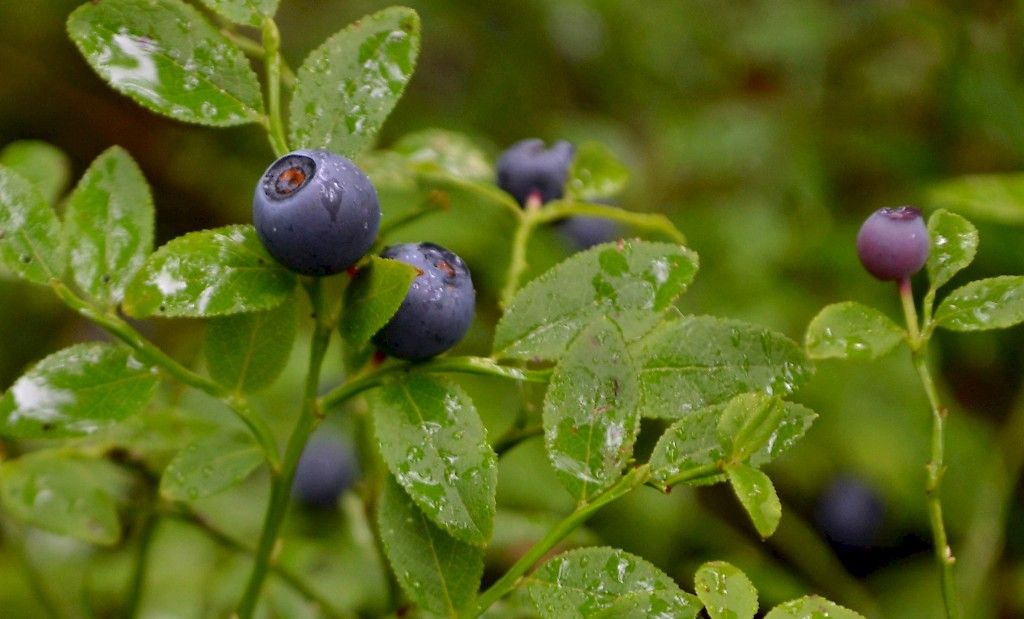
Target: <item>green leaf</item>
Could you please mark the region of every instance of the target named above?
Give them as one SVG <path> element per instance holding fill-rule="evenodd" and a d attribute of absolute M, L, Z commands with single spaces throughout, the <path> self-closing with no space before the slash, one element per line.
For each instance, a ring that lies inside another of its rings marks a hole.
<path fill-rule="evenodd" d="M 427 611 L 446 617 L 457 617 L 457 611 L 471 600 L 478 589 L 483 572 L 483 550 L 451 537 L 432 523 L 418 508 L 392 477 L 388 476 L 380 500 L 378 519 L 381 540 L 388 560 L 399 583 L 410 599 Z"/>
<path fill-rule="evenodd" d="M 621 243 L 599 245 L 565 260 L 522 288 L 513 299 L 496 328 L 494 348 L 498 357 L 531 360 L 554 360 L 560 357 L 568 345 L 583 328 L 599 316 L 607 316 L 622 326 L 625 339 L 631 341 L 642 335 L 663 320 L 664 315 L 693 279 L 698 267 L 698 256 L 687 248 L 674 244 L 637 241 L 626 241 Z"/>
<path fill-rule="evenodd" d="M 273 17 L 277 10 L 280 0 L 201 0 L 206 6 L 236 24 L 259 27 L 265 17 Z"/>
<path fill-rule="evenodd" d="M 554 370 L 544 402 L 543 420 L 546 450 L 559 480 L 580 504 L 617 482 L 631 457 L 640 422 L 638 407 L 639 394 L 635 369 L 618 326 L 604 317 L 597 319 L 579 334 Z"/>
<path fill-rule="evenodd" d="M 60 279 L 64 273 L 66 261 L 66 250 L 60 230 L 60 223 L 52 207 L 48 205 L 35 186 L 17 173 L 0 166 L 0 262 L 12 272 L 29 281 L 40 284 L 46 284 L 52 279 Z"/>
<path fill-rule="evenodd" d="M 690 411 L 728 400 L 737 394 L 756 391 L 785 396 L 809 379 L 812 369 L 800 347 L 786 337 L 764 328 L 739 321 L 703 316 L 686 316 L 660 325 L 631 347 L 631 352 L 640 369 L 644 416 L 674 419 L 682 418 Z"/>
<path fill-rule="evenodd" d="M 214 380 L 235 393 L 251 393 L 267 388 L 277 379 L 289 359 L 297 328 L 297 304 L 293 295 L 277 307 L 269 311 L 214 318 L 209 322 L 204 349 L 208 371 Z"/>
<path fill-rule="evenodd" d="M 94 299 L 113 305 L 121 301 L 125 287 L 152 251 L 154 220 L 154 206 L 148 185 L 139 168 L 126 151 L 115 146 L 102 153 L 88 169 L 68 200 L 64 226 L 65 237 L 74 241 L 70 251 L 70 265 L 75 282 Z"/>
<path fill-rule="evenodd" d="M 60 535 L 65 535 L 94 544 L 113 545 L 119 540 L 121 531 L 114 497 L 125 484 L 124 474 L 113 464 L 102 460 L 95 460 L 47 449 L 0 464 L 0 502 L 7 513 L 26 523 Z"/>
<path fill-rule="evenodd" d="M 290 106 L 292 123 L 291 138 L 293 145 L 308 148 L 323 148 L 351 157 L 368 147 L 400 97 L 415 68 L 420 42 L 420 21 L 415 11 L 402 7 L 391 7 L 365 17 L 334 35 L 307 57 L 297 74 L 298 82 Z"/>
<path fill-rule="evenodd" d="M 979 242 L 979 235 L 974 225 L 963 217 L 945 210 L 938 210 L 929 218 L 928 227 L 931 243 L 931 251 L 926 265 L 931 289 L 936 290 L 950 280 L 954 275 L 968 266 L 973 262 Z"/>
<path fill-rule="evenodd" d="M 355 344 L 365 343 L 391 319 L 400 307 L 412 283 L 417 276 L 417 269 L 407 264 L 394 260 L 371 256 L 368 264 L 360 269 L 358 274 L 348 287 L 345 294 L 345 309 L 340 326 L 341 335 L 350 343 Z"/>
<path fill-rule="evenodd" d="M 71 179 L 71 162 L 63 151 L 45 142 L 30 140 L 11 142 L 0 153 L 0 165 L 11 169 L 36 186 L 48 204 L 54 205 L 65 191 Z"/>
<path fill-rule="evenodd" d="M 462 541 L 481 546 L 490 538 L 496 508 L 497 458 L 486 439 L 486 431 L 471 400 L 461 388 L 421 374 L 409 374 L 404 380 L 388 384 L 375 392 L 371 399 L 376 432 L 383 458 L 396 479 L 429 518 L 449 533 Z"/>
<path fill-rule="evenodd" d="M 126 347 L 100 343 L 76 344 L 46 357 L 15 382 L 0 401 L 0 416 L 4 419 L 0 434 L 21 437 L 57 437 L 91 433 L 102 427 L 115 423 L 137 413 L 147 404 L 160 380 L 154 370 L 140 364 Z"/>
<path fill-rule="evenodd" d="M 727 404 L 719 404 L 687 413 L 666 430 L 656 445 L 650 458 L 653 480 L 663 488 L 680 483 L 692 485 L 704 485 L 723 481 L 726 477 L 721 471 L 729 454 L 719 439 L 718 428 Z M 807 432 L 816 417 L 815 413 L 802 405 L 790 402 L 783 402 L 783 416 L 776 429 L 763 447 L 749 457 L 749 463 L 754 466 L 761 466 L 773 460 L 790 448 Z"/>
<path fill-rule="evenodd" d="M 128 315 L 138 317 L 157 315 L 169 317 L 204 317 L 266 310 L 278 306 L 293 295 L 296 280 L 295 275 L 275 262 L 265 250 L 251 225 L 236 225 L 190 233 L 169 242 L 148 258 L 140 271 L 127 286 L 123 307 Z"/>
<path fill-rule="evenodd" d="M 1024 322 L 1024 276 L 1001 276 L 972 282 L 955 290 L 944 299 L 935 313 L 934 323 L 938 326 L 955 331 L 974 331 L 1006 328 Z"/>
<path fill-rule="evenodd" d="M 392 150 L 405 156 L 408 162 L 419 168 L 438 170 L 460 179 L 493 182 L 496 175 L 491 164 L 491 158 L 468 137 L 459 133 L 442 129 L 427 129 L 405 135 L 392 146 Z"/>
<path fill-rule="evenodd" d="M 629 182 L 629 171 L 617 159 L 608 147 L 598 142 L 584 142 L 577 150 L 566 185 L 567 194 L 572 198 L 583 201 L 613 197 L 622 191 Z"/>
<path fill-rule="evenodd" d="M 738 462 L 743 461 L 766 447 L 778 431 L 785 418 L 785 410 L 782 402 L 779 398 L 761 393 L 752 393 L 737 395 L 725 406 L 716 431 L 720 443 L 732 460 Z"/>
<path fill-rule="evenodd" d="M 640 619 L 650 617 L 670 619 L 693 619 L 701 609 L 701 604 L 696 597 L 681 590 L 671 578 L 646 560 L 624 551 L 605 547 L 597 547 L 568 551 L 553 558 L 538 569 L 528 580 L 528 591 L 543 619 L 582 619 L 593 618 Z"/>
<path fill-rule="evenodd" d="M 191 443 L 172 460 L 164 471 L 160 485 L 160 493 L 168 499 L 181 501 L 194 500 L 213 495 L 241 483 L 263 462 L 263 452 L 248 434 L 237 432 L 220 432 L 199 439 Z"/>
<path fill-rule="evenodd" d="M 901 343 L 906 337 L 906 332 L 889 318 L 877 310 L 856 302 L 845 302 L 825 306 L 810 323 L 805 338 L 805 346 L 808 356 L 813 359 L 875 359 L 889 352 Z"/>
<path fill-rule="evenodd" d="M 695 576 L 695 593 L 703 604 L 710 619 L 752 619 L 758 609 L 757 592 L 753 584 L 743 572 L 734 566 L 724 561 L 714 561 L 703 564 L 698 570 Z"/>
<path fill-rule="evenodd" d="M 83 4 L 69 16 L 67 26 L 69 35 L 92 68 L 116 90 L 130 97 L 148 109 L 180 121 L 211 126 L 231 126 L 260 121 L 263 116 L 262 96 L 259 83 L 245 56 L 195 9 L 180 0 L 105 0 Z"/>
<path fill-rule="evenodd" d="M 942 182 L 931 187 L 928 193 L 928 203 L 935 208 L 945 208 L 975 218 L 1003 224 L 1016 225 L 1024 225 L 1024 174 L 974 175 L 961 177 Z"/>
<path fill-rule="evenodd" d="M 781 518 L 781 504 L 771 481 L 767 475 L 754 467 L 741 463 L 732 463 L 726 467 L 726 472 L 731 485 L 737 497 L 750 517 L 758 533 L 764 538 L 771 536 L 777 528 Z"/>
<path fill-rule="evenodd" d="M 862 615 L 817 596 L 808 596 L 784 603 L 774 608 L 766 615 L 764 619 L 865 619 Z"/>

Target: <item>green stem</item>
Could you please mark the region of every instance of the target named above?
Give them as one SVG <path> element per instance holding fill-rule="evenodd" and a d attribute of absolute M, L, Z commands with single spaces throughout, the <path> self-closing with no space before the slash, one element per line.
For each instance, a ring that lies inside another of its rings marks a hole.
<path fill-rule="evenodd" d="M 620 208 L 604 205 L 575 202 L 558 202 L 549 204 L 533 218 L 535 223 L 550 223 L 574 216 L 582 216 L 597 217 L 620 222 L 639 229 L 660 234 L 673 241 L 680 244 L 686 244 L 686 238 L 667 217 L 661 214 L 632 212 Z"/>
<path fill-rule="evenodd" d="M 259 42 L 228 28 L 222 28 L 221 33 L 233 43 L 245 54 L 254 59 L 262 61 L 265 56 L 265 51 L 263 45 Z M 292 89 L 295 87 L 297 80 L 295 73 L 282 58 L 280 68 L 282 84 L 287 88 Z"/>
<path fill-rule="evenodd" d="M 962 615 L 953 570 L 955 559 L 946 534 L 941 501 L 941 482 L 945 472 L 944 457 L 944 427 L 948 412 L 941 402 L 927 363 L 927 337 L 922 337 L 919 327 L 909 277 L 899 281 L 899 291 L 909 336 L 913 362 L 930 405 L 933 419 L 931 441 L 931 459 L 927 467 L 926 489 L 928 514 L 932 532 L 935 557 L 940 573 L 940 582 L 947 619 L 959 619 Z M 925 324 L 925 333 L 930 333 L 929 324 Z"/>
<path fill-rule="evenodd" d="M 247 586 L 238 606 L 237 614 L 240 619 L 249 619 L 253 616 L 268 569 L 273 561 L 281 526 L 287 511 L 294 475 L 307 441 L 322 419 L 321 409 L 318 405 L 317 395 L 323 362 L 336 320 L 324 302 L 321 279 L 315 278 L 309 287 L 311 302 L 315 309 L 316 325 L 311 344 L 309 363 L 299 418 L 288 441 L 280 472 L 271 477 L 271 491 L 263 526 L 254 559 L 254 564 Z"/>
<path fill-rule="evenodd" d="M 545 536 L 532 547 L 497 581 L 490 587 L 479 595 L 472 607 L 458 615 L 473 619 L 485 612 L 488 608 L 515 588 L 525 573 L 559 543 L 584 523 L 595 513 L 608 504 L 624 496 L 647 481 L 650 475 L 649 465 L 642 465 L 629 472 L 615 484 L 594 498 L 591 502 L 582 505 L 552 528 Z"/>
<path fill-rule="evenodd" d="M 260 445 L 270 468 L 277 471 L 280 467 L 280 461 L 273 433 L 261 417 L 253 412 L 247 400 L 242 396 L 234 394 L 215 382 L 190 370 L 165 353 L 112 311 L 106 311 L 94 306 L 77 295 L 62 282 L 53 279 L 51 286 L 56 295 L 69 307 L 83 317 L 95 323 L 133 349 L 141 361 L 160 368 L 170 376 L 183 384 L 190 386 L 224 402 L 247 427 Z"/>
<path fill-rule="evenodd" d="M 277 156 L 283 156 L 290 151 L 285 133 L 281 108 L 281 84 L 282 60 L 280 53 L 280 36 L 276 23 L 269 17 L 264 20 L 262 28 L 262 41 L 266 79 L 268 110 L 268 138 Z"/>
<path fill-rule="evenodd" d="M 528 267 L 527 257 L 529 242 L 539 213 L 541 213 L 539 199 L 532 196 L 527 202 L 522 218 L 517 220 L 517 226 L 513 236 L 511 257 L 506 276 L 506 281 L 499 298 L 500 304 L 503 309 L 507 308 L 519 287 L 520 282 Z"/>
<path fill-rule="evenodd" d="M 147 511 L 141 519 L 129 591 L 127 597 L 124 616 L 132 619 L 138 616 L 145 582 L 149 556 L 158 522 L 157 514 Z"/>
<path fill-rule="evenodd" d="M 531 438 L 542 435 L 544 431 L 542 424 L 524 427 L 514 426 L 496 439 L 493 444 L 493 450 L 499 457 L 522 442 Z"/>

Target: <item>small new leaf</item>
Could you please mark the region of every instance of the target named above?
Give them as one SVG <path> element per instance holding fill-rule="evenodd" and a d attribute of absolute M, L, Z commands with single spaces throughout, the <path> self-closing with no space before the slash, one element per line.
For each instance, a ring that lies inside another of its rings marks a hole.
<path fill-rule="evenodd" d="M 190 501 L 209 496 L 230 488 L 244 481 L 263 461 L 263 454 L 260 448 L 249 435 L 235 432 L 219 432 L 192 442 L 173 459 L 164 471 L 160 485 L 160 493 L 169 500 Z"/>
<path fill-rule="evenodd" d="M 11 142 L 0 151 L 0 165 L 11 169 L 36 186 L 48 204 L 55 205 L 66 189 L 71 178 L 71 164 L 67 155 L 59 149 L 45 142 L 30 140 Z"/>
<path fill-rule="evenodd" d="M 344 317 L 339 326 L 342 336 L 351 344 L 364 344 L 392 318 L 399 308 L 417 274 L 417 269 L 407 264 L 398 261 L 372 256 L 368 264 L 360 268 L 358 274 L 346 289 Z"/>
<path fill-rule="evenodd" d="M 235 393 L 251 393 L 267 388 L 274 382 L 286 365 L 294 342 L 297 328 L 297 303 L 293 295 L 275 308 L 267 311 L 213 318 L 208 325 L 204 349 L 208 370 L 212 378 L 220 384 Z"/>
<path fill-rule="evenodd" d="M 169 242 L 149 257 L 127 288 L 123 305 L 125 312 L 134 317 L 162 316 L 169 317 L 205 317 L 266 310 L 278 306 L 294 294 L 296 276 L 278 264 L 267 253 L 251 226 L 236 225 L 190 233 Z"/>
<path fill-rule="evenodd" d="M 734 463 L 726 466 L 726 472 L 731 485 L 738 499 L 748 514 L 756 529 L 763 539 L 772 535 L 776 529 L 781 519 L 781 504 L 771 481 L 766 474 L 751 466 L 741 463 Z"/>
<path fill-rule="evenodd" d="M 844 302 L 825 306 L 811 322 L 805 337 L 805 346 L 808 356 L 813 359 L 875 359 L 889 352 L 905 339 L 907 332 L 878 310 L 856 302 Z"/>
<path fill-rule="evenodd" d="M 944 299 L 935 313 L 934 322 L 936 326 L 955 331 L 975 331 L 1007 328 L 1024 322 L 1024 276 L 1001 276 L 972 282 L 955 290 Z"/>
<path fill-rule="evenodd" d="M 624 551 L 605 547 L 596 547 L 568 551 L 553 558 L 536 570 L 527 582 L 528 591 L 543 619 L 578 619 L 624 617 L 661 617 L 675 619 L 693 619 L 701 609 L 701 602 L 694 596 L 685 592 L 666 574 L 642 558 Z"/>
<path fill-rule="evenodd" d="M 483 572 L 483 549 L 458 540 L 450 536 L 430 521 L 389 474 L 381 496 L 378 514 L 378 525 L 385 554 L 400 585 L 410 599 L 427 611 L 445 617 L 457 617 L 459 609 L 470 601 L 478 589 Z"/>
<path fill-rule="evenodd" d="M 415 11 L 402 7 L 390 7 L 361 19 L 333 36 L 308 56 L 298 71 L 296 88 L 290 107 L 292 123 L 291 138 L 293 145 L 306 148 L 324 148 L 349 157 L 356 155 L 368 147 L 401 96 L 415 68 L 420 42 L 420 21 Z"/>
<path fill-rule="evenodd" d="M 931 241 L 931 251 L 926 265 L 931 290 L 936 290 L 950 280 L 954 275 L 968 266 L 973 262 L 979 242 L 979 236 L 976 228 L 967 220 L 959 215 L 940 209 L 931 216 L 928 223 L 928 228 Z"/>
<path fill-rule="evenodd" d="M 105 0 L 83 4 L 69 16 L 67 24 L 68 33 L 90 66 L 112 87 L 152 111 L 180 121 L 209 126 L 231 126 L 260 121 L 263 116 L 262 94 L 258 80 L 244 54 L 203 17 L 199 11 L 180 0 Z"/>
<path fill-rule="evenodd" d="M 786 417 L 783 403 L 779 398 L 760 393 L 738 395 L 726 405 L 718 424 L 716 432 L 723 449 L 734 462 L 742 462 L 768 445 L 771 440 L 777 433 Z"/>
<path fill-rule="evenodd" d="M 126 347 L 100 343 L 77 344 L 46 357 L 15 382 L 0 401 L 0 435 L 28 438 L 46 438 L 87 434 L 136 414 L 147 404 L 160 380 L 155 371 L 140 364 Z"/>
<path fill-rule="evenodd" d="M 608 147 L 598 142 L 584 142 L 577 150 L 566 185 L 566 192 L 573 199 L 584 201 L 614 197 L 625 188 L 629 180 L 629 170 L 620 163 Z"/>
<path fill-rule="evenodd" d="M 34 185 L 13 170 L 0 166 L 0 262 L 10 271 L 31 282 L 45 285 L 52 279 L 60 279 L 64 273 L 66 261 L 66 250 L 60 230 L 60 223 L 53 209 Z"/>
<path fill-rule="evenodd" d="M 695 576 L 695 593 L 703 604 L 710 619 L 752 619 L 758 609 L 757 592 L 753 584 L 743 572 L 731 564 L 721 561 L 704 563 L 698 570 Z"/>
<path fill-rule="evenodd" d="M 616 482 L 632 456 L 633 445 L 639 430 L 639 394 L 635 369 L 618 326 L 606 318 L 599 318 L 579 334 L 554 370 L 544 402 L 543 422 L 547 454 L 560 481 L 579 503 L 584 503 Z"/>
<path fill-rule="evenodd" d="M 107 305 L 116 305 L 123 297 L 125 287 L 153 249 L 154 206 L 148 185 L 139 168 L 126 151 L 115 146 L 102 153 L 85 173 L 68 200 L 65 216 L 64 233 L 73 243 L 70 252 L 71 271 L 75 281 L 89 296 Z"/>
<path fill-rule="evenodd" d="M 817 596 L 808 596 L 787 602 L 775 607 L 766 615 L 764 619 L 865 619 L 862 615 Z"/>

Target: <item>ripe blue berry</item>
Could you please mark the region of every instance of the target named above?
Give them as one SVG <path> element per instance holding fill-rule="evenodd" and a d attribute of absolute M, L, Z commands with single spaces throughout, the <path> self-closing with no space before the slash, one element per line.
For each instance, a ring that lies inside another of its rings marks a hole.
<path fill-rule="evenodd" d="M 256 187 L 253 204 L 253 218 L 256 229 L 268 252 L 284 266 L 299 273 L 311 275 L 328 275 L 343 271 L 363 257 L 376 240 L 380 219 L 380 209 L 376 190 L 365 174 L 350 159 L 322 150 L 297 150 L 277 160 L 267 170 Z"/>
<path fill-rule="evenodd" d="M 817 499 L 814 512 L 815 520 L 822 531 L 833 543 L 853 548 L 864 548 L 870 546 L 876 542 L 884 521 L 885 506 L 875 490 L 857 478 L 849 475 L 843 475 L 833 480 Z"/>
<path fill-rule="evenodd" d="M 325 509 L 334 507 L 342 493 L 353 485 L 358 478 L 358 464 L 355 456 L 350 447 L 341 440 L 324 436 L 314 436 L 306 445 L 297 467 L 292 489 L 293 496 L 301 503 L 309 507 Z"/>
<path fill-rule="evenodd" d="M 418 273 L 396 314 L 373 338 L 373 343 L 384 353 L 401 359 L 418 360 L 433 357 L 449 349 L 464 336 L 472 321 L 475 310 L 475 291 L 469 270 L 461 258 L 449 250 L 431 243 L 392 245 L 381 253 L 382 257 L 397 260 L 415 267 Z"/>
<path fill-rule="evenodd" d="M 911 276 L 919 271 L 927 261 L 930 249 L 930 238 L 920 211 L 914 207 L 903 206 L 894 208 L 882 208 L 873 213 L 862 225 L 857 238 L 857 250 L 859 258 L 865 269 L 875 277 L 882 280 L 900 280 Z"/>
<path fill-rule="evenodd" d="M 534 193 L 539 194 L 542 204 L 563 196 L 569 168 L 575 153 L 575 147 L 567 141 L 558 141 L 546 150 L 543 140 L 532 138 L 516 142 L 502 153 L 497 164 L 497 185 L 513 196 L 521 206 L 525 205 L 530 195 Z"/>

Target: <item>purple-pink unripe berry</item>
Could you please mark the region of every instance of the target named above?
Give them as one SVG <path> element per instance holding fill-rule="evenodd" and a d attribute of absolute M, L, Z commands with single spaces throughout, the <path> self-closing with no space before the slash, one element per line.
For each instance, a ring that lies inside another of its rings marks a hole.
<path fill-rule="evenodd" d="M 860 261 L 869 273 L 880 280 L 901 280 L 911 276 L 919 271 L 927 261 L 930 249 L 930 238 L 920 210 L 909 206 L 879 209 L 869 216 L 860 229 L 857 239 L 857 250 Z"/>

